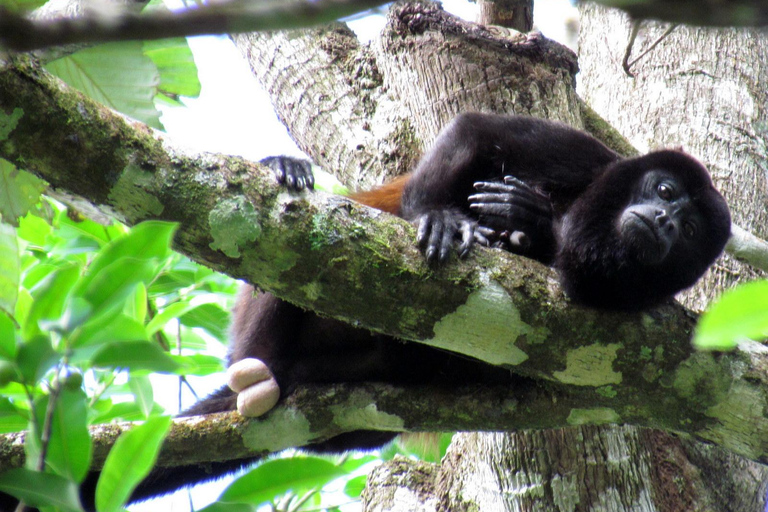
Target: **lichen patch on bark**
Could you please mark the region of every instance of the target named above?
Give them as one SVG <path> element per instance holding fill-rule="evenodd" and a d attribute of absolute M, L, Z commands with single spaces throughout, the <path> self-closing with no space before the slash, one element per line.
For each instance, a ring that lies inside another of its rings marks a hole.
<path fill-rule="evenodd" d="M 570 350 L 566 355 L 566 370 L 553 372 L 553 377 L 563 383 L 585 386 L 603 386 L 609 384 L 618 384 L 622 382 L 622 374 L 613 370 L 613 364 L 616 359 L 616 352 L 623 345 L 617 344 L 611 344 L 606 345 L 594 344 Z"/>
<path fill-rule="evenodd" d="M 534 333 L 534 329 L 521 320 L 520 313 L 506 290 L 493 280 L 470 294 L 465 303 L 436 323 L 434 329 L 435 336 L 425 343 L 438 347 L 456 351 L 458 347 L 472 347 L 471 353 L 482 360 L 495 365 L 518 365 L 528 359 L 528 355 L 515 345 L 519 337 Z M 504 348 L 499 351 L 499 340 L 507 340 Z"/>

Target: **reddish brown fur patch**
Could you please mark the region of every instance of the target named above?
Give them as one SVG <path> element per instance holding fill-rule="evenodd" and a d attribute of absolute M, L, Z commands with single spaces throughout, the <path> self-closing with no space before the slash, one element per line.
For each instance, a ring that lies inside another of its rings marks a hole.
<path fill-rule="evenodd" d="M 403 175 L 386 184 L 371 190 L 353 193 L 350 197 L 354 200 L 370 207 L 378 209 L 398 216 L 400 212 L 401 196 L 406 182 L 410 179 L 410 175 Z"/>

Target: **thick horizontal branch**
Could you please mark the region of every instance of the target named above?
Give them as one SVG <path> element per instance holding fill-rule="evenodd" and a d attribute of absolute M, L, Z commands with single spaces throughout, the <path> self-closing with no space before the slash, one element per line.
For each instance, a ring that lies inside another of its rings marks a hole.
<path fill-rule="evenodd" d="M 276 0 L 272 1 L 234 1 L 203 4 L 172 13 L 159 10 L 143 13 L 137 13 L 127 9 L 119 10 L 118 6 L 110 6 L 113 12 L 84 14 L 78 17 L 43 20 L 32 19 L 12 12 L 5 8 L 0 8 L 0 42 L 4 47 L 18 51 L 26 51 L 59 45 L 135 40 L 149 40 L 181 36 L 247 32 L 308 27 L 333 21 L 386 3 L 380 0 Z"/>
<path fill-rule="evenodd" d="M 91 12 L 76 17 L 51 20 L 32 19 L 0 7 L 0 43 L 6 48 L 18 51 L 26 51 L 60 45 L 133 40 L 146 40 L 195 35 L 249 32 L 307 27 L 334 20 L 385 4 L 382 0 L 299 0 L 247 1 L 243 0 L 206 4 L 171 13 L 156 10 L 142 13 L 109 5 L 110 13 Z M 703 3 L 699 0 L 650 0 L 628 3 L 624 0 L 597 0 L 601 4 L 624 9 L 632 16 L 639 19 L 650 18 L 699 25 L 734 26 L 761 26 L 768 23 L 768 8 L 750 0 L 732 0 Z"/>
<path fill-rule="evenodd" d="M 743 343 L 738 351 L 723 355 L 693 352 L 689 342 L 695 320 L 680 306 L 672 303 L 643 314 L 621 314 L 592 311 L 570 304 L 557 286 L 553 272 L 534 262 L 498 251 L 478 250 L 468 259 L 435 271 L 427 267 L 412 242 L 415 232 L 408 223 L 336 196 L 319 193 L 290 194 L 280 189 L 267 169 L 237 158 L 211 154 L 187 155 L 141 124 L 132 123 L 72 91 L 28 61 L 0 69 L 0 155 L 46 179 L 53 187 L 103 211 L 116 213 L 131 224 L 152 218 L 180 222 L 175 247 L 205 265 L 251 282 L 305 308 L 396 336 L 467 354 L 560 389 L 576 388 L 581 401 L 571 403 L 557 394 L 548 395 L 547 408 L 536 421 L 551 421 L 553 425 L 610 422 L 655 426 L 686 432 L 718 443 L 749 458 L 761 460 L 768 454 L 768 349 L 756 343 Z M 505 424 L 511 429 L 532 425 L 518 417 Z M 377 403 L 374 411 L 403 406 Z M 414 428 L 418 421 L 402 422 L 402 428 Z M 554 415 L 555 403 L 566 404 Z M 423 418 L 425 429 L 435 425 Z M 517 388 L 509 395 L 519 400 Z"/>

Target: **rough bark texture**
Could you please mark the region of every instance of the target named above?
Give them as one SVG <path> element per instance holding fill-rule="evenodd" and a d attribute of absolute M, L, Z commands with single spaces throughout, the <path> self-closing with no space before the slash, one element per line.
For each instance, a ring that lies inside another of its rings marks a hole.
<path fill-rule="evenodd" d="M 366 512 L 401 510 L 428 512 L 502 511 L 551 512 L 616 511 L 651 512 L 732 512 L 761 511 L 764 503 L 765 481 L 761 472 L 752 472 L 750 480 L 729 482 L 727 486 L 713 485 L 733 463 L 732 457 L 718 448 L 696 443 L 696 455 L 690 455 L 691 444 L 673 435 L 655 430 L 626 427 L 592 427 L 556 429 L 541 432 L 519 432 L 515 434 L 462 434 L 456 436 L 441 465 L 397 459 L 380 466 L 371 474 L 363 499 Z"/>
<path fill-rule="evenodd" d="M 276 111 L 298 143 L 318 164 L 331 170 L 350 186 L 366 186 L 410 170 L 422 150 L 428 146 L 443 126 L 457 114 L 468 110 L 519 113 L 560 120 L 580 128 L 584 126 L 574 88 L 575 56 L 570 50 L 535 35 L 507 38 L 494 36 L 484 28 L 455 18 L 432 5 L 396 5 L 390 12 L 388 25 L 379 41 L 361 47 L 348 29 L 338 26 L 303 32 L 239 35 L 234 38 L 272 98 Z"/>

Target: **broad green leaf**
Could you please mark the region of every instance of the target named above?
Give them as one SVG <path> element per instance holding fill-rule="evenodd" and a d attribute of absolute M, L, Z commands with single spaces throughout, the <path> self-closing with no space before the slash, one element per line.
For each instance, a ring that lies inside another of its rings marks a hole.
<path fill-rule="evenodd" d="M 37 335 L 21 344 L 18 349 L 17 364 L 20 371 L 27 384 L 33 384 L 39 381 L 47 371 L 53 367 L 59 360 L 59 355 L 53 350 L 50 338 L 43 335 Z"/>
<path fill-rule="evenodd" d="M 158 129 L 162 128 L 159 119 L 160 115 L 154 105 L 153 98 L 157 93 L 160 77 L 157 68 L 150 58 L 143 54 L 143 43 L 139 41 L 108 43 L 85 49 L 47 64 L 45 68 L 50 72 L 96 101 Z"/>
<path fill-rule="evenodd" d="M 92 363 L 96 366 L 117 368 L 122 367 L 134 370 L 145 370 L 170 373 L 179 369 L 180 365 L 175 361 L 155 343 L 143 341 L 120 342 L 108 343 L 93 356 Z"/>
<path fill-rule="evenodd" d="M 147 287 L 143 282 L 139 282 L 135 287 L 127 302 L 123 311 L 130 317 L 144 325 L 148 309 L 147 296 Z"/>
<path fill-rule="evenodd" d="M 2 415 L 0 418 L 0 432 L 1 434 L 24 431 L 28 425 L 28 418 L 18 415 Z"/>
<path fill-rule="evenodd" d="M 146 327 L 147 334 L 151 336 L 164 327 L 167 322 L 178 317 L 195 308 L 196 306 L 190 302 L 185 300 L 182 300 L 171 304 L 166 307 L 149 322 Z"/>
<path fill-rule="evenodd" d="M 108 244 L 114 236 L 119 237 L 125 236 L 127 232 L 124 228 L 120 228 L 121 233 L 112 235 L 110 231 L 113 227 L 108 227 L 87 218 L 83 217 L 72 218 L 67 211 L 62 211 L 57 219 L 58 225 L 56 230 L 59 236 L 65 240 L 81 238 L 89 240 L 91 242 L 90 246 L 98 248 Z"/>
<path fill-rule="evenodd" d="M 15 310 L 16 301 L 18 296 L 21 266 L 20 265 L 20 257 L 16 230 L 10 225 L 0 222 L 0 315 L 4 312 L 11 316 Z"/>
<path fill-rule="evenodd" d="M 71 264 L 55 270 L 39 282 L 31 291 L 33 300 L 23 328 L 24 337 L 28 338 L 42 332 L 38 324 L 40 320 L 53 319 L 59 319 L 62 315 L 65 302 L 71 290 L 80 277 L 80 267 L 76 264 Z"/>
<path fill-rule="evenodd" d="M 181 323 L 189 327 L 198 327 L 204 329 L 219 340 L 226 340 L 227 336 L 227 332 L 230 320 L 230 314 L 220 306 L 214 303 L 205 303 L 200 305 L 184 314 L 180 317 Z"/>
<path fill-rule="evenodd" d="M 70 340 L 70 346 L 74 348 L 96 345 L 108 342 L 131 341 L 147 341 L 148 339 L 144 326 L 134 319 L 127 316 L 121 311 L 117 310 L 111 314 L 105 315 L 90 319 L 84 324 L 80 328 L 73 336 Z"/>
<path fill-rule="evenodd" d="M 79 503 L 78 487 L 75 483 L 60 476 L 52 474 L 39 472 L 19 467 L 0 474 L 0 490 L 21 499 L 28 505 L 36 507 L 55 507 L 59 510 L 67 512 L 82 510 Z"/>
<path fill-rule="evenodd" d="M 198 77 L 198 73 L 192 52 L 185 38 L 172 38 L 152 41 L 145 41 L 143 45 L 144 53 L 155 63 L 160 75 L 159 93 L 176 100 L 178 96 L 195 97 L 199 96 L 201 87 Z"/>
<path fill-rule="evenodd" d="M 135 401 L 145 418 L 149 417 L 154 405 L 153 388 L 148 376 L 136 373 L 130 373 L 128 384 L 134 396 Z"/>
<path fill-rule="evenodd" d="M 210 505 L 197 512 L 251 512 L 255 509 L 251 505 L 238 503 L 229 503 L 215 502 Z"/>
<path fill-rule="evenodd" d="M 177 292 L 180 288 L 185 288 L 193 285 L 197 282 L 194 270 L 180 270 L 172 269 L 169 271 L 165 271 L 158 276 L 153 282 L 148 292 L 154 296 L 161 295 L 165 295 L 173 292 Z"/>
<path fill-rule="evenodd" d="M 83 297 L 93 308 L 93 316 L 110 311 L 114 308 L 123 306 L 126 300 L 140 282 L 148 282 L 156 275 L 160 268 L 157 259 L 139 259 L 131 257 L 125 257 L 117 260 L 101 270 L 89 280 L 87 288 L 81 291 Z"/>
<path fill-rule="evenodd" d="M 0 312 L 0 359 L 11 360 L 15 357 L 17 351 L 16 342 L 16 328 L 11 318 Z"/>
<path fill-rule="evenodd" d="M 176 372 L 185 375 L 191 375 L 204 376 L 222 372 L 224 370 L 222 362 L 220 358 L 213 356 L 201 354 L 193 354 L 195 355 L 184 356 L 170 355 L 174 360 L 180 364 L 180 369 Z"/>
<path fill-rule="evenodd" d="M 2 0 L 2 6 L 12 11 L 17 11 L 28 12 L 38 8 L 45 4 L 47 0 Z"/>
<path fill-rule="evenodd" d="M 164 259 L 171 254 L 170 243 L 177 225 L 172 223 L 157 221 L 145 221 L 132 228 L 128 234 L 113 241 L 103 248 L 89 266 L 85 281 L 82 286 L 88 286 L 88 280 L 92 279 L 108 266 L 123 258 L 130 257 L 141 260 L 158 259 Z"/>
<path fill-rule="evenodd" d="M 351 453 L 341 465 L 341 466 L 346 472 L 350 473 L 361 467 L 366 464 L 376 461 L 382 460 L 379 457 L 371 455 L 361 455 L 353 456 Z"/>
<path fill-rule="evenodd" d="M 27 214 L 40 200 L 40 195 L 45 188 L 45 183 L 33 175 L 24 171 L 19 170 L 8 161 L 0 159 L 0 215 L 5 221 L 17 227 L 19 219 Z"/>
<path fill-rule="evenodd" d="M 696 328 L 693 342 L 696 348 L 710 350 L 730 350 L 734 348 L 739 340 L 747 339 L 762 340 L 768 337 L 768 280 L 759 280 L 741 285 L 725 293 L 702 315 Z"/>
<path fill-rule="evenodd" d="M 346 484 L 344 488 L 344 492 L 348 497 L 359 499 L 366 485 L 367 479 L 367 475 L 360 475 L 360 476 L 350 479 Z"/>
<path fill-rule="evenodd" d="M 171 425 L 171 418 L 163 416 L 149 419 L 142 425 L 136 427 L 120 435 L 108 455 L 97 484 L 95 501 L 97 510 L 101 512 L 111 512 L 119 510 L 126 503 L 136 486 L 147 476 L 154 465 L 162 443 Z"/>
<path fill-rule="evenodd" d="M 46 238 L 52 233 L 52 226 L 44 219 L 39 216 L 30 213 L 20 219 L 17 231 L 18 237 L 37 247 L 44 247 L 46 243 Z"/>
<path fill-rule="evenodd" d="M 289 491 L 300 493 L 308 490 L 322 487 L 331 481 L 347 473 L 340 467 L 324 459 L 313 457 L 294 457 L 283 459 L 277 459 L 265 462 L 234 481 L 221 495 L 220 501 L 231 503 L 247 503 L 255 505 L 270 501 Z"/>
<path fill-rule="evenodd" d="M 96 416 L 92 418 L 91 424 L 97 424 L 110 422 L 114 420 L 129 421 L 142 421 L 147 418 L 135 402 L 122 402 L 114 404 L 110 407 L 103 407 L 107 400 L 101 400 L 99 403 L 100 410 Z M 158 415 L 164 412 L 159 405 L 154 404 L 152 410 L 152 415 Z"/>
<path fill-rule="evenodd" d="M 82 390 L 71 391 L 65 388 L 60 393 L 57 400 L 53 417 L 50 441 L 46 458 L 46 464 L 58 474 L 78 483 L 82 481 L 87 474 L 90 463 L 92 448 L 91 440 L 87 426 L 86 395 Z"/>

